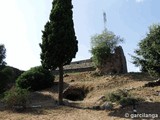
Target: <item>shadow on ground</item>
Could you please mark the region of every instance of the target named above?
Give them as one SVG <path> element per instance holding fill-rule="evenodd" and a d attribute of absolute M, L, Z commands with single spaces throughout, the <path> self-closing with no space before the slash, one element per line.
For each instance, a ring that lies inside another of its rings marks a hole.
<path fill-rule="evenodd" d="M 157 79 L 152 77 L 147 73 L 136 72 L 132 72 L 124 75 L 126 75 L 126 77 L 128 77 L 133 80 L 136 81 L 152 81 Z M 145 76 L 145 77 L 144 78 L 144 76 Z"/>
<path fill-rule="evenodd" d="M 59 82 L 54 82 L 53 88 L 51 92 L 56 93 L 58 93 L 58 86 Z M 64 91 L 69 85 L 69 84 L 65 82 L 64 81 L 63 88 L 64 86 Z"/>
<path fill-rule="evenodd" d="M 160 119 L 160 102 L 144 102 L 140 103 L 138 106 L 137 104 L 136 111 L 137 109 L 137 114 L 141 114 L 142 117 L 136 117 L 138 116 L 136 115 L 134 115 L 133 110 L 132 106 L 123 108 L 118 108 L 110 112 L 108 115 L 113 117 L 126 118 L 134 118 L 134 117 L 135 116 L 136 116 L 135 118 L 137 119 L 143 119 L 141 118 L 148 119 Z M 157 116 L 158 114 L 158 118 L 156 118 Z"/>

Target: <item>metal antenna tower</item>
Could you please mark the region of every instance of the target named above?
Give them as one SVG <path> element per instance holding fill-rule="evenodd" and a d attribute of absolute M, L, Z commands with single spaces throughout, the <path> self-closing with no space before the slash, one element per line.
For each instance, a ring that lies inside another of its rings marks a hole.
<path fill-rule="evenodd" d="M 103 12 L 103 16 L 104 24 L 104 31 L 106 31 L 106 27 L 107 21 L 106 16 L 106 12 Z"/>

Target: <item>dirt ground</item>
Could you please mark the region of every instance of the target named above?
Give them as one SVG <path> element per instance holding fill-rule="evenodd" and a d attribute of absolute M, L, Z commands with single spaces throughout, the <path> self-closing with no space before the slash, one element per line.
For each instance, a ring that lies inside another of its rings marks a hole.
<path fill-rule="evenodd" d="M 118 107 L 120 106 L 115 106 L 112 111 L 88 109 L 91 107 L 97 105 L 100 97 L 118 89 L 127 89 L 134 96 L 144 99 L 144 101 L 140 103 L 136 106 L 137 112 L 140 114 L 151 114 L 152 118 L 147 117 L 142 120 L 148 119 L 153 120 L 160 120 L 160 86 L 154 87 L 142 87 L 146 83 L 154 79 L 145 74 L 136 73 L 132 73 L 121 75 L 115 75 L 95 76 L 90 72 L 84 72 L 82 73 L 71 73 L 64 76 L 64 85 L 65 89 L 70 86 L 74 86 L 79 87 L 86 88 L 89 90 L 83 101 L 73 101 L 65 99 L 64 100 L 67 106 L 57 106 L 58 90 L 58 77 L 56 77 L 55 83 L 53 87 L 49 89 L 44 90 L 31 93 L 28 105 L 29 108 L 25 111 L 19 113 L 8 110 L 5 109 L 2 103 L 0 103 L 0 120 L 122 120 L 131 119 L 136 116 L 131 115 L 133 114 L 132 106 L 130 106 L 123 108 Z M 142 118 L 138 118 L 135 120 L 141 120 Z"/>

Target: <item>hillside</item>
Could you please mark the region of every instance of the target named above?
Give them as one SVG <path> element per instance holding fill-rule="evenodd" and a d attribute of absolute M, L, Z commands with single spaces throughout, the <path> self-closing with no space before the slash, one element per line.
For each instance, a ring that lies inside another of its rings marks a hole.
<path fill-rule="evenodd" d="M 58 77 L 57 75 L 54 86 L 50 89 L 34 92 L 31 94 L 30 99 L 28 106 L 32 106 L 32 108 L 28 108 L 28 110 L 24 113 L 16 113 L 4 110 L 3 106 L 1 104 L 0 111 L 0 119 L 6 120 L 10 119 L 11 120 L 49 120 L 112 120 L 110 119 L 119 120 L 123 120 L 128 118 L 125 118 L 125 113 L 132 113 L 132 106 L 122 108 L 116 104 L 112 110 L 97 110 L 93 109 L 92 110 L 93 106 L 99 105 L 99 99 L 104 95 L 113 91 L 120 89 L 124 89 L 134 96 L 140 98 L 144 100 L 136 106 L 138 113 L 155 114 L 160 114 L 160 86 L 150 87 L 143 87 L 147 82 L 155 80 L 152 78 L 148 76 L 150 75 L 139 73 L 130 73 L 122 75 L 115 75 L 95 76 L 93 72 L 82 72 L 80 73 L 68 73 L 64 75 L 64 82 L 65 89 L 69 87 L 75 89 L 79 89 L 85 92 L 81 99 L 76 96 L 77 92 L 70 91 L 71 94 L 65 92 L 64 96 L 68 99 L 64 99 L 66 106 L 57 106 L 58 90 Z M 67 100 L 71 98 L 73 100 Z"/>

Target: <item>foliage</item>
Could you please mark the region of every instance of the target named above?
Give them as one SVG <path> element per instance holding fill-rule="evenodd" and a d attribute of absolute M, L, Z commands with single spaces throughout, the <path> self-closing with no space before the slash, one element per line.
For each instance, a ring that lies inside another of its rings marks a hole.
<path fill-rule="evenodd" d="M 138 103 L 138 99 L 137 99 L 133 97 L 123 97 L 119 100 L 119 104 L 123 106 L 134 105 L 136 105 Z"/>
<path fill-rule="evenodd" d="M 59 70 L 59 104 L 64 104 L 62 103 L 63 95 L 63 66 L 69 64 L 72 60 L 72 58 L 75 58 L 76 53 L 78 50 L 78 42 L 76 39 L 73 20 L 72 18 L 73 16 L 72 10 L 73 6 L 72 4 L 72 0 L 53 0 L 52 5 L 52 9 L 50 15 L 50 21 L 47 22 L 44 28 L 44 31 L 42 31 L 42 44 L 40 44 L 41 50 L 41 62 L 43 67 L 49 69 L 53 70 L 57 68 L 58 66 Z"/>
<path fill-rule="evenodd" d="M 42 31 L 43 35 L 42 36 L 42 44 L 40 44 L 41 50 L 41 62 L 43 66 L 44 67 L 48 69 L 54 69 L 63 65 L 69 64 L 71 62 L 72 58 L 74 58 L 77 51 L 78 51 L 78 47 L 77 45 L 78 41 L 76 39 L 72 17 L 72 9 L 73 7 L 71 3 L 71 0 L 64 0 L 66 1 L 58 0 L 54 0 L 52 4 L 52 9 L 50 15 L 50 21 L 47 22 L 45 26 L 44 31 Z"/>
<path fill-rule="evenodd" d="M 3 60 L 6 58 L 6 50 L 4 45 L 2 44 L 0 44 L 0 66 L 2 66 L 6 64 L 7 63 Z"/>
<path fill-rule="evenodd" d="M 112 54 L 113 54 L 116 47 L 119 43 L 123 42 L 123 38 L 122 40 L 118 35 L 117 37 L 114 33 L 107 30 L 105 30 L 101 33 L 103 34 L 98 34 L 94 35 L 91 39 L 91 53 L 93 56 L 93 60 L 95 64 L 96 67 L 102 66 L 106 58 L 107 58 Z"/>
<path fill-rule="evenodd" d="M 123 106 L 134 105 L 140 100 L 139 98 L 135 98 L 130 95 L 129 93 L 124 90 L 120 90 L 120 89 L 116 91 L 108 94 L 106 96 L 106 100 L 108 101 L 115 102 Z"/>
<path fill-rule="evenodd" d="M 0 73 L 0 93 L 2 93 L 7 90 L 11 88 L 11 87 L 15 85 L 16 79 L 19 78 L 17 77 L 21 75 L 22 71 L 18 70 L 18 69 L 7 66 L 3 66 L 2 68 L 1 66 Z"/>
<path fill-rule="evenodd" d="M 160 25 L 158 24 L 154 24 L 156 25 L 152 25 L 149 29 L 149 33 L 147 33 L 147 36 L 139 42 L 138 47 L 140 47 L 136 50 L 135 51 L 136 56 L 132 56 L 133 60 L 133 62 L 136 66 L 140 66 L 142 71 L 144 71 L 150 73 L 150 75 L 156 76 L 160 76 Z"/>
<path fill-rule="evenodd" d="M 93 55 L 93 58 L 92 58 L 96 66 L 102 66 L 104 62 L 106 59 L 107 58 L 109 57 L 110 53 L 111 52 L 109 47 L 105 45 L 100 45 L 95 48 L 92 48 L 92 51 L 91 51 Z"/>
<path fill-rule="evenodd" d="M 27 89 L 22 89 L 18 87 L 14 87 L 9 90 L 10 91 L 5 92 L 4 101 L 8 108 L 14 108 L 16 106 L 22 106 L 25 110 L 27 101 L 28 100 L 29 92 Z"/>
<path fill-rule="evenodd" d="M 107 100 L 112 102 L 116 102 L 121 100 L 121 98 L 129 96 L 129 94 L 125 91 L 120 89 L 116 91 L 111 93 L 107 94 L 106 98 Z"/>
<path fill-rule="evenodd" d="M 14 73 L 13 69 L 7 66 L 5 66 L 3 70 L 2 68 L 2 72 L 5 73 L 10 83 L 11 82 L 12 82 L 14 78 Z"/>
<path fill-rule="evenodd" d="M 25 88 L 25 89 L 29 88 L 29 90 L 34 90 L 32 91 L 40 90 L 50 87 L 53 85 L 53 81 L 54 79 L 51 74 L 51 72 L 45 69 L 41 66 L 32 68 L 29 70 L 20 75 L 16 81 L 16 85 L 21 88 Z"/>
<path fill-rule="evenodd" d="M 0 94 L 4 92 L 6 89 L 8 82 L 8 77 L 7 76 L 4 72 L 0 71 Z"/>

